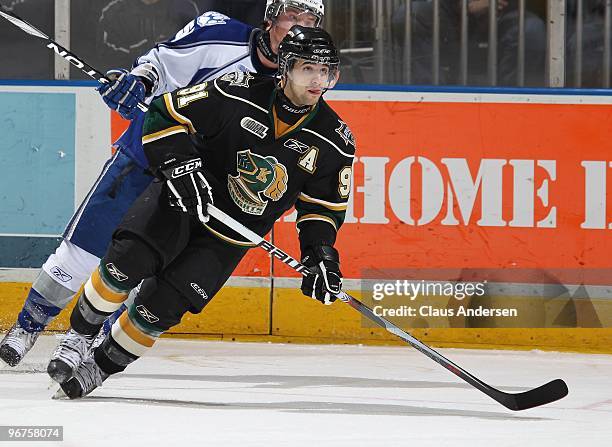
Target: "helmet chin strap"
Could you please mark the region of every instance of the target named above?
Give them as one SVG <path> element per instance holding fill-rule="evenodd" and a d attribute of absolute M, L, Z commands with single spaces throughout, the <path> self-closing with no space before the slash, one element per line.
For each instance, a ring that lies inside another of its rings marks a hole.
<path fill-rule="evenodd" d="M 256 41 L 257 47 L 261 52 L 266 59 L 274 64 L 278 64 L 278 56 L 273 51 L 271 45 L 271 40 L 269 30 L 262 30 L 257 37 Z"/>
<path fill-rule="evenodd" d="M 279 88 L 277 92 L 277 98 L 276 102 L 279 104 L 282 109 L 288 113 L 298 115 L 302 115 L 307 113 L 311 111 L 314 105 L 297 105 L 288 97 L 283 88 Z"/>

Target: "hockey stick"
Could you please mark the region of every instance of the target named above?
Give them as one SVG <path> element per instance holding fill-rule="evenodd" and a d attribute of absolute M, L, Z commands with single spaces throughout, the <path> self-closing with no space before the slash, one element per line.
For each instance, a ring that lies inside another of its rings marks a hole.
<path fill-rule="evenodd" d="M 369 319 L 409 344 L 460 378 L 487 395 L 507 408 L 515 411 L 528 409 L 550 403 L 565 397 L 569 393 L 566 383 L 560 379 L 556 379 L 541 386 L 521 393 L 507 393 L 492 387 L 485 383 L 392 323 L 377 315 L 368 307 L 343 291 L 336 296 L 342 301 L 348 304 Z M 309 269 L 289 255 L 247 228 L 214 206 L 209 204 L 207 209 L 210 215 L 261 248 L 267 251 L 271 256 L 275 257 L 296 271 L 306 276 Z"/>
<path fill-rule="evenodd" d="M 47 41 L 46 47 L 54 51 L 59 56 L 66 60 L 79 69 L 84 73 L 94 79 L 102 83 L 109 83 L 110 81 L 106 76 L 85 62 L 76 55 L 60 45 L 44 33 L 32 25 L 5 8 L 3 5 L 0 5 L 0 16 L 1 16 L 25 32 L 31 35 Z M 137 107 L 145 113 L 148 109 L 147 105 L 139 102 Z"/>

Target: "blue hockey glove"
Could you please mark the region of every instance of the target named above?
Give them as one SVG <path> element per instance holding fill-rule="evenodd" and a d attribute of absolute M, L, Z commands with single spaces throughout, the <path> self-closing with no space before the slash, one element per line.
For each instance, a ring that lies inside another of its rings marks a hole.
<path fill-rule="evenodd" d="M 139 102 L 143 102 L 146 95 L 146 90 L 145 85 L 139 77 L 134 75 L 123 69 L 115 69 L 107 72 L 106 75 L 112 82 L 100 85 L 97 89 L 105 103 L 112 109 L 117 111 L 123 118 L 130 120 L 134 119 L 140 111 L 138 107 Z"/>
<path fill-rule="evenodd" d="M 339 268 L 339 255 L 336 249 L 330 246 L 306 247 L 302 257 L 302 263 L 312 272 L 302 278 L 301 290 L 303 294 L 319 301 L 326 305 L 332 304 L 337 299 L 336 295 L 341 291 L 342 283 L 342 275 Z"/>
<path fill-rule="evenodd" d="M 160 172 L 166 180 L 168 188 L 169 201 L 170 205 L 180 211 L 188 213 L 189 215 L 197 217 L 202 224 L 207 223 L 209 219 L 207 205 L 213 203 L 212 190 L 202 172 L 202 158 L 184 159 L 178 159 L 178 157 L 165 161 L 160 168 Z"/>

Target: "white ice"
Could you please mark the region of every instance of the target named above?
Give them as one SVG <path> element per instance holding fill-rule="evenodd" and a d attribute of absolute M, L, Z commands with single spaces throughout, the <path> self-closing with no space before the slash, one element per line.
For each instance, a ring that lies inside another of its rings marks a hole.
<path fill-rule="evenodd" d="M 192 341 L 161 339 L 149 354 L 130 366 L 126 372 L 111 378 L 89 396 L 79 401 L 57 401 L 50 398 L 56 389 L 43 371 L 56 339 L 52 336 L 41 339 L 24 364 L 16 370 L 6 367 L 0 368 L 0 425 L 63 425 L 64 441 L 56 445 L 81 447 L 144 446 L 182 447 L 187 445 L 231 447 L 419 446 L 490 446 L 587 447 L 612 445 L 612 356 L 562 353 L 442 349 L 442 353 L 489 384 L 507 391 L 516 392 L 540 385 L 554 378 L 563 378 L 568 383 L 570 394 L 562 400 L 542 407 L 521 412 L 512 412 L 461 381 L 425 356 L 409 347 L 373 347 L 342 345 L 326 346 Z M 31 443 L 39 447 L 54 443 Z"/>

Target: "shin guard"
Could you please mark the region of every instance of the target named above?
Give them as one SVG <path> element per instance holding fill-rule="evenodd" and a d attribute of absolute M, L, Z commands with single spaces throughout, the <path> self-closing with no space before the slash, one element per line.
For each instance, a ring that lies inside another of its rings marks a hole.
<path fill-rule="evenodd" d="M 95 352 L 95 358 L 96 362 L 105 373 L 112 374 L 123 371 L 128 365 L 143 355 L 151 347 L 162 333 L 162 331 L 143 321 L 132 305 L 128 311 L 124 312 L 113 325 L 110 334 Z"/>

